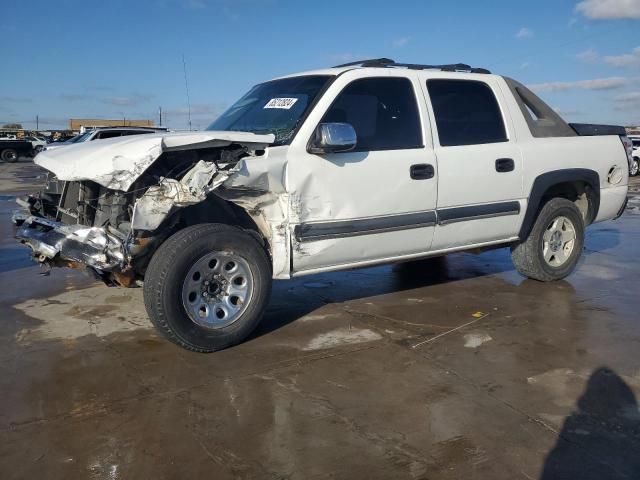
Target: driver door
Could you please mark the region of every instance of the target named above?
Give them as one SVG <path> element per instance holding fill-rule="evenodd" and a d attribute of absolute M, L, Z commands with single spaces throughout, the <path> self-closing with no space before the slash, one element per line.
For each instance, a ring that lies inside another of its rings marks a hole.
<path fill-rule="evenodd" d="M 354 70 L 340 75 L 319 101 L 289 147 L 287 180 L 290 194 L 290 215 L 293 275 L 371 264 L 395 258 L 417 256 L 429 250 L 434 232 L 437 189 L 437 165 L 431 142 L 426 108 L 419 94 L 421 90 L 413 72 L 382 71 L 373 78 L 369 72 Z M 357 133 L 357 144 L 353 150 L 341 153 L 309 154 L 309 143 L 319 123 L 349 123 Z"/>

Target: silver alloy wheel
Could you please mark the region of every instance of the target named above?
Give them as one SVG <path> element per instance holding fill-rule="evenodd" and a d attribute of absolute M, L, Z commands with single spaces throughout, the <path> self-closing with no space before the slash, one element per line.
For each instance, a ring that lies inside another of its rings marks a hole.
<path fill-rule="evenodd" d="M 254 281 L 249 263 L 243 258 L 234 253 L 222 251 L 208 253 L 196 261 L 189 271 L 183 283 L 182 294 L 183 305 L 190 319 L 199 326 L 210 329 L 222 328 L 232 324 L 240 317 L 250 303 L 253 291 Z"/>
<path fill-rule="evenodd" d="M 632 162 L 630 172 L 630 176 L 635 176 L 637 175 L 640 168 L 640 159 L 634 157 Z"/>
<path fill-rule="evenodd" d="M 544 232 L 542 245 L 543 251 L 543 256 L 547 264 L 553 267 L 558 267 L 564 264 L 570 257 L 574 249 L 576 238 L 576 233 L 574 225 L 567 217 L 560 216 L 553 219 Z"/>

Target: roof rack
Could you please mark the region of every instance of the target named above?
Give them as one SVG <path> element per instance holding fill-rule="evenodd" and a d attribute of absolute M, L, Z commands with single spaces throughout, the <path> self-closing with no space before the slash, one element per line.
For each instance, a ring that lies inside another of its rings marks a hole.
<path fill-rule="evenodd" d="M 352 66 L 371 67 L 398 67 L 416 70 L 421 70 L 432 69 L 453 72 L 463 72 L 489 74 L 492 73 L 488 70 L 483 68 L 475 68 L 463 63 L 436 65 L 429 65 L 406 63 L 398 63 L 391 59 L 387 58 L 380 58 L 376 59 L 370 59 L 355 61 L 335 66 L 334 68 L 339 68 Z"/>

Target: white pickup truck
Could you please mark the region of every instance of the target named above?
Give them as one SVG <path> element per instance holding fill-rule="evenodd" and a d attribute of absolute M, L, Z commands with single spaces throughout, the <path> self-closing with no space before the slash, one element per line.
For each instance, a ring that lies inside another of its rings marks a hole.
<path fill-rule="evenodd" d="M 210 352 L 238 343 L 256 327 L 268 302 L 273 279 L 408 260 L 479 248 L 510 247 L 517 271 L 542 282 L 563 278 L 575 268 L 583 248 L 585 226 L 620 216 L 626 203 L 630 149 L 622 128 L 593 125 L 569 125 L 521 83 L 461 64 L 434 66 L 396 63 L 387 59 L 376 59 L 283 77 L 257 85 L 219 117 L 206 131 L 148 134 L 80 144 L 40 153 L 34 162 L 51 172 L 49 189 L 19 201 L 23 208 L 14 215 L 18 239 L 32 248 L 36 260 L 46 266 L 83 266 L 111 285 L 132 286 L 143 283 L 146 308 L 155 327 L 170 340 L 191 351 Z"/>

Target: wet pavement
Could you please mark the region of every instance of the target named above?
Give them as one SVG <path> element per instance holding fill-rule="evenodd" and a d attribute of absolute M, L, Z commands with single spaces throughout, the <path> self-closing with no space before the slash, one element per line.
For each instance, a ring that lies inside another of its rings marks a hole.
<path fill-rule="evenodd" d="M 635 180 L 629 209 L 620 220 L 589 227 L 583 258 L 574 274 L 565 281 L 545 284 L 521 278 L 514 270 L 506 248 L 480 254 L 456 254 L 443 259 L 313 276 L 275 284 L 271 306 L 259 329 L 244 344 L 212 355 L 189 353 L 159 338 L 152 329 L 142 306 L 140 289 L 110 289 L 74 271 L 56 270 L 48 277 L 39 276 L 26 251 L 13 241 L 9 221 L 13 194 L 41 181 L 37 168 L 27 161 L 14 165 L 0 164 L 0 458 L 0 478 L 118 479 L 123 478 L 272 478 L 561 479 L 640 479 L 640 416 L 637 400 L 640 390 L 640 288 L 640 181 Z"/>

